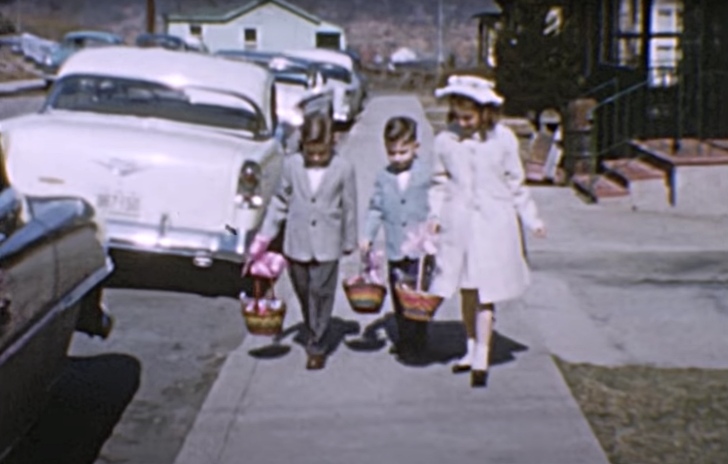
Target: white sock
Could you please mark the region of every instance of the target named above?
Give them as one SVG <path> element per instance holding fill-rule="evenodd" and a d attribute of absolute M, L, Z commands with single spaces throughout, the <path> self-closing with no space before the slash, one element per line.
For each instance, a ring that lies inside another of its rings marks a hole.
<path fill-rule="evenodd" d="M 472 338 L 467 338 L 467 350 L 464 356 L 457 361 L 457 365 L 470 366 L 472 363 L 475 350 L 476 340 Z"/>
<path fill-rule="evenodd" d="M 472 370 L 487 370 L 489 362 L 489 355 L 490 341 L 492 332 L 493 312 L 494 311 L 479 309 L 476 314 L 476 340 L 472 364 Z"/>

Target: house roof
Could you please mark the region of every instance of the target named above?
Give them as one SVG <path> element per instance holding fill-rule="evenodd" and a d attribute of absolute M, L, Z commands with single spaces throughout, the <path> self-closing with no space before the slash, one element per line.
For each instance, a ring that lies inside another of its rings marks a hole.
<path fill-rule="evenodd" d="M 190 22 L 213 23 L 226 23 L 259 7 L 269 3 L 273 3 L 279 7 L 303 18 L 315 24 L 320 24 L 324 21 L 318 17 L 295 5 L 284 0 L 253 0 L 235 9 L 222 11 L 218 9 L 208 9 L 188 14 L 170 14 L 166 16 L 167 21 L 174 22 Z"/>
<path fill-rule="evenodd" d="M 494 0 L 483 0 L 481 5 L 478 11 L 471 15 L 471 19 L 482 18 L 502 14 L 503 11 L 499 4 Z"/>

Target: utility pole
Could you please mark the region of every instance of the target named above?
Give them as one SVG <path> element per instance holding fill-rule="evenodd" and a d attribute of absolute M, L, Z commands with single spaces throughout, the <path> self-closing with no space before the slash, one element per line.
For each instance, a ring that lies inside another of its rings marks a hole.
<path fill-rule="evenodd" d="M 155 31 L 156 16 L 155 7 L 155 0 L 147 0 L 147 26 L 146 28 L 148 33 L 154 33 Z"/>
<path fill-rule="evenodd" d="M 21 5 L 21 0 L 16 0 L 16 32 L 21 34 L 22 30 L 22 26 Z"/>
<path fill-rule="evenodd" d="M 437 47 L 438 59 L 438 64 L 440 67 L 444 63 L 443 38 L 443 0 L 438 0 L 438 42 Z"/>

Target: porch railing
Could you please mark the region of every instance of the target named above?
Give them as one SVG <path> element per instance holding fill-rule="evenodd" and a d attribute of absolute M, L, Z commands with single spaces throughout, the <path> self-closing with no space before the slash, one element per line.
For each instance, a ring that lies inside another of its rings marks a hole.
<path fill-rule="evenodd" d="M 584 94 L 582 98 L 595 98 L 596 104 L 591 111 L 592 129 L 587 136 L 590 142 L 581 144 L 589 147 L 587 153 L 565 155 L 588 157 L 588 173 L 595 176 L 600 172 L 602 160 L 630 156 L 629 143 L 635 139 L 662 138 L 672 139 L 676 148 L 683 138 L 709 139 L 728 138 L 728 106 L 722 103 L 728 100 L 728 71 L 705 71 L 699 75 L 682 73 L 673 77 L 675 83 L 665 86 L 656 85 L 655 76 L 660 73 L 648 73 L 648 79 L 621 89 L 617 78 L 609 80 Z"/>

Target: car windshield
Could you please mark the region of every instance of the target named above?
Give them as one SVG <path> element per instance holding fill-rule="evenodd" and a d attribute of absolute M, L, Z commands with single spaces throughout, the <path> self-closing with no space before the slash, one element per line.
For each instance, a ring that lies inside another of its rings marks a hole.
<path fill-rule="evenodd" d="M 116 42 L 111 38 L 105 39 L 105 38 L 89 36 L 73 36 L 71 37 L 66 37 L 63 42 L 65 47 L 76 48 L 90 48 L 107 46 Z"/>
<path fill-rule="evenodd" d="M 331 79 L 342 81 L 346 83 L 352 83 L 352 78 L 351 73 L 346 68 L 336 65 L 328 63 L 322 63 L 318 65 L 320 66 L 321 72 L 326 78 Z"/>
<path fill-rule="evenodd" d="M 308 77 L 304 74 L 292 72 L 280 71 L 274 72 L 275 82 L 278 83 L 297 86 L 305 88 L 309 86 L 309 82 Z"/>
<path fill-rule="evenodd" d="M 265 125 L 256 106 L 245 98 L 223 92 L 192 87 L 174 88 L 160 84 L 144 81 L 96 76 L 70 76 L 59 80 L 45 107 L 60 110 L 86 112 L 162 119 L 214 127 L 249 131 L 256 134 L 265 129 Z"/>
<path fill-rule="evenodd" d="M 141 36 L 136 39 L 136 44 L 141 47 L 149 47 L 147 48 L 159 47 L 172 50 L 179 50 L 184 49 L 184 42 L 179 38 L 168 36 Z"/>

